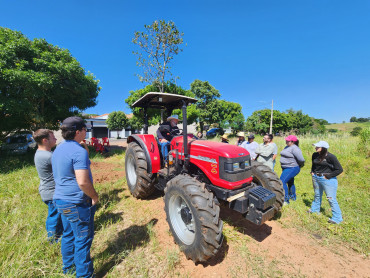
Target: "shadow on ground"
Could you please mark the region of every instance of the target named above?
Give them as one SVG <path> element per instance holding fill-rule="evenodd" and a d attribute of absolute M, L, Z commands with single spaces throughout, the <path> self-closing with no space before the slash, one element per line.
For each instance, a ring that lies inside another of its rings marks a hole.
<path fill-rule="evenodd" d="M 230 225 L 234 227 L 237 231 L 241 233 L 249 236 L 256 240 L 256 241 L 261 242 L 271 235 L 272 228 L 266 224 L 257 225 L 247 220 L 239 213 L 227 207 L 222 207 L 220 215 L 221 219 Z"/>
<path fill-rule="evenodd" d="M 21 169 L 25 167 L 32 166 L 34 166 L 34 158 L 35 150 L 33 150 L 28 153 L 22 155 L 18 155 L 9 153 L 1 152 L 0 155 L 0 173 L 5 174 L 9 173 L 13 171 Z"/>
<path fill-rule="evenodd" d="M 106 275 L 115 265 L 119 265 L 128 255 L 130 253 L 139 247 L 145 246 L 149 243 L 150 239 L 150 231 L 151 227 L 155 225 L 159 220 L 154 218 L 146 224 L 142 225 L 133 225 L 128 228 L 123 230 L 119 232 L 115 238 L 108 242 L 108 247 L 103 251 L 95 256 L 94 259 L 103 261 L 102 265 L 95 269 L 96 277 L 102 277 Z"/>

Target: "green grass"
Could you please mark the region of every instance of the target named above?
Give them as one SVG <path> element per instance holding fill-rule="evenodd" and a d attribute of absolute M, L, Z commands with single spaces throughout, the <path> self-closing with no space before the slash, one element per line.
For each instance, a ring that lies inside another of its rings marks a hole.
<path fill-rule="evenodd" d="M 323 138 L 316 136 L 299 137 L 303 154 L 307 162 L 296 180 L 298 200 L 283 208 L 279 222 L 286 227 L 292 227 L 319 239 L 319 243 L 333 249 L 337 244 L 346 245 L 367 257 L 369 250 L 369 164 L 369 157 L 357 147 L 361 138 L 345 135 L 327 135 Z M 153 210 L 146 202 L 129 198 L 125 178 L 117 180 L 95 184 L 100 196 L 100 202 L 95 218 L 96 232 L 92 252 L 94 259 L 94 266 L 99 277 L 157 277 L 172 276 L 187 277 L 190 275 L 178 268 L 180 257 L 179 249 L 163 249 L 153 228 L 158 220 L 153 217 Z M 68 277 L 61 274 L 62 264 L 59 244 L 50 246 L 46 240 L 45 221 L 47 206 L 42 203 L 38 191 L 39 180 L 33 162 L 33 154 L 24 156 L 0 158 L 0 277 Z M 329 141 L 331 152 L 337 156 L 344 169 L 344 173 L 339 176 L 338 201 L 343 212 L 344 222 L 339 226 L 328 225 L 327 220 L 331 215 L 330 207 L 324 196 L 321 215 L 310 215 L 306 213 L 313 199 L 313 189 L 310 175 L 311 157 L 314 149 L 311 144 L 319 140 Z M 253 256 L 248 249 L 249 237 L 239 231 L 237 227 L 225 219 L 224 234 L 228 243 L 243 242 L 238 251 L 247 265 L 235 265 L 229 269 L 230 276 L 236 276 L 252 268 L 258 277 L 280 277 L 285 276 L 278 267 L 279 259 L 269 262 L 263 260 L 263 255 Z M 124 152 L 118 151 L 109 156 L 95 155 L 93 161 L 113 163 L 117 169 L 123 169 Z M 284 139 L 277 136 L 275 140 L 281 152 L 285 144 Z M 262 138 L 258 136 L 255 141 L 262 142 Z M 234 143 L 236 139 L 232 138 L 230 143 Z M 278 175 L 282 172 L 276 167 Z"/>
<path fill-rule="evenodd" d="M 345 132 L 349 132 L 353 130 L 356 127 L 366 128 L 370 127 L 370 122 L 360 123 L 354 122 L 350 122 L 348 123 L 342 123 L 326 125 L 326 129 L 336 129 L 339 131 Z"/>

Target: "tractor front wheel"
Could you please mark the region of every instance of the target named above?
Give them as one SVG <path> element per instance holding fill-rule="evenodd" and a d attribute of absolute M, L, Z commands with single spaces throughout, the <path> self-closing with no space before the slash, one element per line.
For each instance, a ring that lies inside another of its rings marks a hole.
<path fill-rule="evenodd" d="M 187 258 L 197 262 L 205 262 L 212 257 L 216 255 L 221 246 L 223 238 L 222 230 L 223 224 L 219 217 L 220 208 L 215 202 L 214 195 L 205 188 L 205 184 L 187 175 L 179 175 L 168 182 L 165 191 L 164 201 L 165 203 L 165 210 L 170 229 L 177 243 L 185 254 Z"/>
<path fill-rule="evenodd" d="M 154 184 L 156 180 L 156 174 L 148 173 L 147 170 L 147 163 L 146 158 L 144 152 L 140 146 L 136 142 L 132 142 L 128 144 L 125 159 L 125 164 L 126 178 L 129 189 L 131 193 L 134 197 L 142 199 L 146 198 L 153 193 L 155 189 Z"/>
<path fill-rule="evenodd" d="M 252 164 L 253 168 L 252 167 L 253 182 L 269 190 L 274 193 L 275 193 L 276 197 L 276 201 L 274 205 L 275 211 L 277 212 L 281 210 L 284 200 L 284 194 L 283 185 L 281 181 L 275 172 L 274 172 L 267 166 L 261 163 L 253 160 Z"/>

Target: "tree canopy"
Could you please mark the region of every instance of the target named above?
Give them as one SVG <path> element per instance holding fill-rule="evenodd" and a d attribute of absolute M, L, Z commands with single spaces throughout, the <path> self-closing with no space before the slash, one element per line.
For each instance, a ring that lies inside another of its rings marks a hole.
<path fill-rule="evenodd" d="M 121 130 L 129 126 L 129 122 L 127 117 L 125 113 L 122 111 L 115 111 L 111 113 L 110 113 L 107 120 L 106 121 L 107 125 L 110 130 Z"/>
<path fill-rule="evenodd" d="M 144 25 L 145 31 L 143 32 L 135 32 L 135 35 L 132 41 L 139 47 L 140 51 L 136 51 L 132 52 L 137 56 L 137 65 L 142 68 L 143 74 L 137 74 L 141 82 L 143 82 L 156 85 L 161 93 L 165 92 L 165 87 L 166 81 L 173 81 L 173 77 L 170 68 L 170 63 L 173 59 L 175 55 L 179 54 L 182 50 L 181 46 L 183 43 L 183 33 L 178 30 L 174 22 L 170 21 L 167 22 L 163 20 L 156 20 L 150 25 Z"/>
<path fill-rule="evenodd" d="M 304 134 L 308 132 L 320 133 L 325 131 L 325 125 L 328 121 L 321 119 L 315 119 L 304 113 L 301 110 L 297 111 L 290 109 L 285 112 L 281 112 L 278 110 L 273 110 L 273 132 L 292 132 L 298 134 Z M 258 133 L 267 133 L 269 130 L 270 122 L 271 110 L 267 109 L 264 109 L 253 112 L 247 119 L 245 127 L 248 131 L 252 131 Z"/>
<path fill-rule="evenodd" d="M 0 28 L 0 136 L 4 136 L 8 133 L 22 129 L 34 130 L 41 127 L 54 129 L 58 126 L 60 121 L 69 116 L 96 105 L 96 99 L 100 90 L 99 83 L 91 73 L 86 74 L 80 64 L 70 53 L 67 49 L 62 49 L 49 43 L 43 39 L 28 40 L 22 33 L 5 28 Z"/>

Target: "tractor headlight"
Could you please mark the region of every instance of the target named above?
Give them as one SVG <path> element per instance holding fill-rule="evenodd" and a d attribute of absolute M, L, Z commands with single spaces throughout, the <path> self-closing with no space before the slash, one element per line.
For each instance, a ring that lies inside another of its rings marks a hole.
<path fill-rule="evenodd" d="M 227 163 L 226 161 L 225 166 L 225 171 L 231 172 L 243 170 L 247 167 L 249 166 L 249 161 L 241 161 L 243 162 Z"/>

